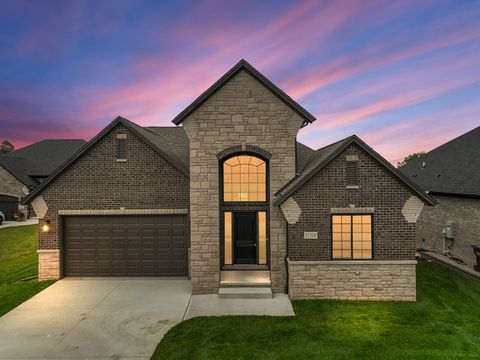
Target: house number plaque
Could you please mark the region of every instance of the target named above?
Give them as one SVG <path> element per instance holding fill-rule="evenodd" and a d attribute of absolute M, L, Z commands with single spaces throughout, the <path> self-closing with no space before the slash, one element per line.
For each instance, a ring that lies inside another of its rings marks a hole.
<path fill-rule="evenodd" d="M 318 239 L 318 232 L 304 232 L 304 239 Z"/>

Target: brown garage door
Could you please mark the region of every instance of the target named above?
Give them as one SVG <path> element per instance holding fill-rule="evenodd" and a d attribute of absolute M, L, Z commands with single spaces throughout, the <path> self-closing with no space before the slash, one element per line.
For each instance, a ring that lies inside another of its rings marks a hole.
<path fill-rule="evenodd" d="M 177 215 L 167 216 L 78 216 L 64 217 L 64 268 L 66 276 L 187 276 L 187 227 L 186 216 Z"/>

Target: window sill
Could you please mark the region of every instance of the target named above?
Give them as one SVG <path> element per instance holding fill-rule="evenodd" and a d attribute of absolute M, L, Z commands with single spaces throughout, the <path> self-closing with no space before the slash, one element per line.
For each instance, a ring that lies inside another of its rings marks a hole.
<path fill-rule="evenodd" d="M 359 189 L 359 186 L 346 186 L 346 189 Z"/>
<path fill-rule="evenodd" d="M 127 162 L 127 159 L 116 159 L 116 162 Z"/>

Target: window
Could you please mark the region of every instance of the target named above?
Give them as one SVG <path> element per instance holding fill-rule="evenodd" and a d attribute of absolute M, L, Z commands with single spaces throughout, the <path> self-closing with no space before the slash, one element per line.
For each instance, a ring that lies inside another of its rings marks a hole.
<path fill-rule="evenodd" d="M 372 259 L 372 215 L 332 215 L 332 259 Z"/>
<path fill-rule="evenodd" d="M 349 186 L 358 186 L 358 161 L 347 161 L 346 164 L 346 185 Z"/>
<path fill-rule="evenodd" d="M 116 156 L 117 160 L 126 160 L 126 139 L 122 138 L 117 138 L 117 151 Z"/>
<path fill-rule="evenodd" d="M 224 198 L 224 202 L 266 201 L 266 163 L 262 159 L 249 155 L 240 155 L 227 159 L 223 164 Z"/>
<path fill-rule="evenodd" d="M 229 265 L 233 264 L 232 259 L 232 212 L 225 212 L 224 215 L 224 264 Z"/>

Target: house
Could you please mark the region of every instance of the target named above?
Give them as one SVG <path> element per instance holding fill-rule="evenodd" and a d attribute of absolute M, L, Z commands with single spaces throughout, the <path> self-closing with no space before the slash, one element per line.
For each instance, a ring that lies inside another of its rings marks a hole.
<path fill-rule="evenodd" d="M 415 300 L 415 222 L 423 206 L 435 204 L 432 198 L 354 135 L 318 150 L 314 150 L 296 141 L 299 130 L 314 123 L 314 117 L 243 59 L 172 120 L 176 127 L 141 127 L 119 116 L 66 163 L 23 200 L 32 204 L 40 218 L 39 250 L 39 276 L 43 279 L 70 276 L 190 276 L 193 294 L 216 294 L 227 286 L 261 284 L 276 292 L 288 292 L 291 298 L 315 298 Z"/>
<path fill-rule="evenodd" d="M 19 200 L 23 197 L 31 190 L 37 186 L 45 179 L 60 165 L 68 158 L 81 148 L 86 142 L 83 140 L 43 140 L 7 154 L 0 156 L 0 210 L 5 214 L 6 220 L 13 220 L 13 215 L 15 211 L 20 210 L 26 214 L 29 213 L 29 209 L 19 204 Z"/>
<path fill-rule="evenodd" d="M 480 245 L 480 126 L 466 133 L 434 149 L 415 160 L 407 162 L 408 163 L 399 169 L 412 180 L 427 191 L 439 203 L 435 207 L 424 210 L 416 223 L 416 247 L 440 253 L 446 253 L 455 258 L 463 260 L 467 265 L 473 266 L 477 262 L 471 245 Z"/>

